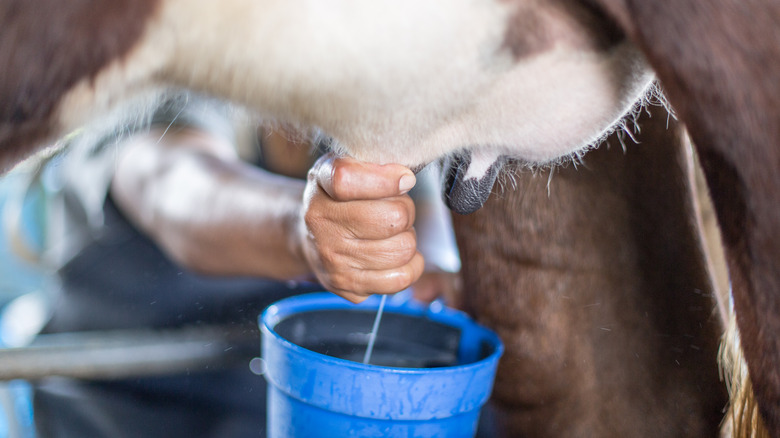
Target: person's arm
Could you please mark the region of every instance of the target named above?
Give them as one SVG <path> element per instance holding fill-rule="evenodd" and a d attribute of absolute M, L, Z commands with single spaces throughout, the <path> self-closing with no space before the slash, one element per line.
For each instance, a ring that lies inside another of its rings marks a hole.
<path fill-rule="evenodd" d="M 417 250 L 413 228 L 414 208 L 406 192 L 410 187 L 399 187 L 402 177 L 413 186 L 414 177 L 409 169 L 394 165 L 380 166 L 347 159 L 322 158 L 310 172 L 308 184 L 261 170 L 240 161 L 229 144 L 222 139 L 194 129 L 184 129 L 164 136 L 158 131 L 138 135 L 128 140 L 112 181 L 111 192 L 118 206 L 137 227 L 147 234 L 174 260 L 186 267 L 206 274 L 254 276 L 277 279 L 288 279 L 314 275 L 325 288 L 354 302 L 361 301 L 374 293 L 394 293 L 407 287 L 422 274 L 424 262 Z"/>
<path fill-rule="evenodd" d="M 231 144 L 219 137 L 194 128 L 185 128 L 164 135 L 160 129 L 128 138 L 118 162 L 110 190 L 115 202 L 132 223 L 149 236 L 174 260 L 185 267 L 204 274 L 254 276 L 277 279 L 289 279 L 312 274 L 302 256 L 296 232 L 305 182 L 272 174 L 242 162 Z"/>

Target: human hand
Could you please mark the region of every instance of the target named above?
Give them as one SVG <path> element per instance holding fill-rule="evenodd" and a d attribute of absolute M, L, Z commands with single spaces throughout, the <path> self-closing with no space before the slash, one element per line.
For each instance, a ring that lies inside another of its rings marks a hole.
<path fill-rule="evenodd" d="M 351 158 L 337 158 L 331 153 L 320 159 L 309 172 L 304 198 L 301 244 L 304 257 L 319 281 L 328 290 L 356 303 L 364 300 L 373 294 L 389 294 L 405 289 L 420 277 L 424 268 L 423 256 L 417 251 L 414 227 L 415 209 L 412 199 L 406 194 L 416 183 L 414 175 L 408 168 L 395 164 L 379 165 L 357 161 Z"/>

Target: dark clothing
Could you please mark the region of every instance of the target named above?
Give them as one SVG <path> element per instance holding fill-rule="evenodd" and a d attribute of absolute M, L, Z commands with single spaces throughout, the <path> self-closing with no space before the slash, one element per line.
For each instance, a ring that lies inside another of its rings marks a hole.
<path fill-rule="evenodd" d="M 59 271 L 61 292 L 53 305 L 55 312 L 45 330 L 49 332 L 141 328 L 159 328 L 179 326 L 187 324 L 234 323 L 254 323 L 260 311 L 272 302 L 300 291 L 301 287 L 293 283 L 250 278 L 224 278 L 203 276 L 192 273 L 176 265 L 165 256 L 156 245 L 132 226 L 117 209 L 109 197 L 104 208 L 105 224 L 96 240 L 85 248 Z M 312 284 L 303 289 L 313 289 Z"/>
<path fill-rule="evenodd" d="M 110 199 L 106 203 L 104 232 L 94 243 L 83 250 L 60 271 L 62 281 L 60 298 L 54 304 L 55 310 L 46 332 L 139 328 L 175 327 L 190 324 L 254 324 L 260 312 L 272 302 L 290 295 L 320 289 L 314 284 L 299 285 L 264 280 L 207 278 L 183 270 L 167 259 L 154 244 L 132 227 L 116 209 Z M 218 371 L 192 370 L 186 375 L 116 381 L 90 382 L 67 379 L 48 379 L 36 385 L 34 399 L 36 426 L 40 437 L 109 438 L 137 437 L 196 438 L 265 437 L 265 380 L 249 371 L 248 363 L 236 368 Z"/>
<path fill-rule="evenodd" d="M 81 192 L 64 190 L 64 209 L 72 224 L 82 224 L 81 230 L 66 238 L 79 241 L 62 246 L 71 251 L 59 271 L 60 285 L 54 296 L 52 317 L 43 332 L 60 332 L 144 328 L 168 328 L 202 324 L 250 324 L 257 333 L 257 356 L 261 355 L 256 321 L 261 311 L 273 301 L 295 294 L 322 289 L 316 285 L 245 278 L 220 278 L 197 275 L 181 268 L 168 259 L 154 243 L 132 226 L 118 210 L 107 194 L 106 166 L 111 166 L 117 151 L 109 151 L 110 157 L 96 158 L 94 153 L 77 154 L 71 159 L 87 161 L 96 159 L 103 170 L 98 194 L 86 193 L 96 188 L 91 186 Z M 74 379 L 52 378 L 35 384 L 34 407 L 36 427 L 40 437 L 107 438 L 141 437 L 190 438 L 236 438 L 265 436 L 265 380 L 251 372 L 248 362 L 238 367 L 216 371 L 191 369 L 184 375 L 111 381 L 82 381 Z M 102 212 L 86 205 L 100 198 L 100 189 L 104 195 Z M 173 118 L 180 124 L 187 119 L 180 107 Z"/>

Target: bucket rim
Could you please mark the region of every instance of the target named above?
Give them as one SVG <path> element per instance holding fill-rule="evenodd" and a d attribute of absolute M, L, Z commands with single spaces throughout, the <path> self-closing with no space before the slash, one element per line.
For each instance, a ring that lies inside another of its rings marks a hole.
<path fill-rule="evenodd" d="M 288 316 L 308 311 L 354 309 L 377 310 L 381 296 L 375 295 L 358 304 L 353 303 L 330 292 L 315 292 L 298 295 L 281 300 L 267 307 L 259 317 L 259 325 L 264 335 L 272 337 L 281 347 L 297 355 L 365 372 L 389 372 L 399 374 L 445 374 L 467 372 L 475 368 L 482 368 L 498 361 L 504 351 L 504 346 L 499 336 L 493 331 L 477 323 L 464 312 L 447 307 L 440 303 L 429 306 L 411 300 L 401 292 L 387 300 L 384 311 L 391 313 L 422 317 L 440 323 L 462 329 L 469 329 L 477 332 L 480 339 L 487 341 L 493 348 L 492 352 L 484 358 L 469 363 L 431 368 L 407 367 L 397 367 L 369 364 L 334 357 L 307 349 L 288 340 L 276 332 L 274 328 L 278 323 Z"/>

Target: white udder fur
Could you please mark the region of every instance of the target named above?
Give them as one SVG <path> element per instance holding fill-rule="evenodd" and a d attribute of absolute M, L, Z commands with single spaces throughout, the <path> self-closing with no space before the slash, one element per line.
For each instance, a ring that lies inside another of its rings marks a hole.
<path fill-rule="evenodd" d="M 77 87 L 60 106 L 61 122 L 66 129 L 80 122 L 71 118 L 91 102 L 104 106 L 126 94 L 121 81 L 131 79 L 135 90 L 159 82 L 201 90 L 248 105 L 269 118 L 317 129 L 334 138 L 341 149 L 357 158 L 380 163 L 395 162 L 414 167 L 467 147 L 480 148 L 484 155 L 503 154 L 534 162 L 547 162 L 588 147 L 616 123 L 642 95 L 652 78 L 639 53 L 627 43 L 603 53 L 588 52 L 560 43 L 551 50 L 517 61 L 502 45 L 511 8 L 507 3 L 494 0 L 449 0 L 445 5 L 436 0 L 164 0 L 160 14 L 150 23 L 145 38 L 126 60 L 114 64 L 94 81 Z"/>

